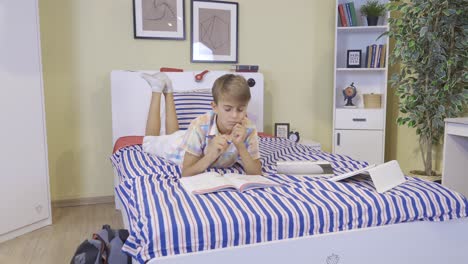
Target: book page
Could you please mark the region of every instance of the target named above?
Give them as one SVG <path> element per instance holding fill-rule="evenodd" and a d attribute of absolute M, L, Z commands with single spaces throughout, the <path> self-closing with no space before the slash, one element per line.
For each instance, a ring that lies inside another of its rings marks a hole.
<path fill-rule="evenodd" d="M 230 174 L 225 174 L 224 177 L 230 181 L 238 190 L 242 192 L 243 191 L 256 188 L 262 188 L 276 186 L 281 185 L 263 176 L 259 175 L 247 175 L 232 173 L 228 173 Z"/>
<path fill-rule="evenodd" d="M 200 194 L 219 191 L 236 188 L 232 183 L 220 174 L 215 172 L 208 172 L 200 174 L 194 176 L 184 177 L 181 178 L 180 181 L 183 187 L 189 192 L 195 194 Z"/>

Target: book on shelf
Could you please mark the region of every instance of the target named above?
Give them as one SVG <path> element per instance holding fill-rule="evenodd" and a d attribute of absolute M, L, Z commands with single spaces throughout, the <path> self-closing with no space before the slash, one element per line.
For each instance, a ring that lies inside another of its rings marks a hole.
<path fill-rule="evenodd" d="M 380 59 L 381 51 L 381 45 L 377 45 L 377 49 L 375 61 L 375 68 L 379 68 Z"/>
<path fill-rule="evenodd" d="M 379 55 L 380 49 L 380 45 L 376 45 L 375 55 L 374 60 L 374 68 L 378 68 L 379 67 L 378 62 L 378 61 L 380 54 Z"/>
<path fill-rule="evenodd" d="M 366 55 L 364 63 L 365 63 L 365 67 L 368 68 L 369 68 L 369 65 L 368 65 L 370 50 L 368 45 L 366 48 Z"/>
<path fill-rule="evenodd" d="M 278 161 L 276 165 L 277 165 L 277 173 L 282 174 L 305 175 L 310 175 L 325 176 L 334 175 L 332 165 L 327 161 Z"/>
<path fill-rule="evenodd" d="M 231 70 L 237 72 L 258 72 L 259 68 L 259 66 L 257 65 L 231 65 Z"/>
<path fill-rule="evenodd" d="M 355 9 L 354 2 L 349 2 L 349 5 L 351 17 L 353 24 L 353 26 L 358 26 L 356 14 Z"/>
<path fill-rule="evenodd" d="M 339 16 L 341 22 L 341 26 L 346 27 L 348 27 L 348 24 L 346 19 L 345 12 L 343 6 L 343 4 L 339 4 L 338 6 L 338 10 Z"/>
<path fill-rule="evenodd" d="M 386 66 L 385 67 L 386 60 L 385 62 L 386 56 L 386 45 L 384 45 L 386 44 L 382 45 L 381 58 L 379 67 L 381 68 L 385 68 Z"/>
<path fill-rule="evenodd" d="M 385 68 L 386 60 L 386 44 L 382 44 L 378 45 L 376 44 L 372 44 L 374 45 L 367 46 L 366 49 L 366 55 L 365 64 L 367 68 Z"/>
<path fill-rule="evenodd" d="M 340 25 L 340 26 L 345 27 L 358 26 L 357 15 L 356 16 L 355 6 L 353 1 L 345 3 L 343 3 L 338 5 L 338 14 Z"/>
<path fill-rule="evenodd" d="M 391 189 L 405 182 L 406 180 L 402 171 L 397 161 L 393 160 L 382 164 L 376 165 L 373 164 L 363 168 L 350 172 L 338 175 L 334 177 L 329 178 L 328 180 L 335 182 L 350 178 L 355 176 L 362 175 L 369 176 L 371 179 L 378 193 L 382 193 Z"/>
<path fill-rule="evenodd" d="M 375 44 L 372 45 L 371 57 L 370 68 L 375 68 L 375 61 L 377 49 L 377 45 Z"/>
<path fill-rule="evenodd" d="M 352 18 L 350 12 L 349 3 L 345 3 L 345 8 L 347 16 L 347 20 L 349 21 L 349 26 L 354 26 L 353 23 Z"/>
<path fill-rule="evenodd" d="M 193 194 L 202 194 L 225 191 L 235 191 L 242 192 L 253 189 L 271 187 L 281 185 L 273 181 L 272 181 L 265 177 L 260 175 L 248 175 L 232 173 L 222 174 L 215 172 L 206 172 L 194 176 L 182 177 L 180 181 L 184 189 Z"/>

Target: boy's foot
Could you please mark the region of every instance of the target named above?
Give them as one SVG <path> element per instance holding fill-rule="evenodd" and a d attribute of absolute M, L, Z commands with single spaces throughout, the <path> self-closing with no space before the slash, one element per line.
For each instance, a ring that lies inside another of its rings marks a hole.
<path fill-rule="evenodd" d="M 165 85 L 166 85 L 164 89 L 163 88 L 163 93 L 173 93 L 173 87 L 171 79 L 166 75 L 168 74 L 162 73 L 164 75 L 162 75 L 165 80 Z"/>
<path fill-rule="evenodd" d="M 167 75 L 163 73 L 159 72 L 156 73 L 152 75 L 146 73 L 142 73 L 140 76 L 146 81 L 147 81 L 151 88 L 153 92 L 156 92 L 161 93 L 165 90 L 166 86 L 166 79 L 168 79 Z"/>

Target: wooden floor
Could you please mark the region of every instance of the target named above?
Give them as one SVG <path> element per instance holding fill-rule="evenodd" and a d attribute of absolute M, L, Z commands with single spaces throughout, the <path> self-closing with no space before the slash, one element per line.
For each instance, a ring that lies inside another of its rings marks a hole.
<path fill-rule="evenodd" d="M 71 258 L 79 244 L 101 228 L 103 224 L 108 224 L 113 228 L 123 228 L 122 218 L 120 212 L 115 210 L 114 204 L 100 204 L 98 205 L 92 205 L 72 207 L 54 208 L 52 213 L 53 217 L 53 225 L 49 226 L 0 244 L 0 263 L 19 263 L 23 264 L 32 263 L 37 264 L 48 263 L 70 263 Z"/>

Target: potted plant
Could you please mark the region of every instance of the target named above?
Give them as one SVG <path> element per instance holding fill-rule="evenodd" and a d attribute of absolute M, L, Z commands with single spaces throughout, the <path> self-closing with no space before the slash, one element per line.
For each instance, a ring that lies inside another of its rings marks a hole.
<path fill-rule="evenodd" d="M 467 32 L 468 8 L 465 0 L 442 1 L 438 0 L 407 0 L 403 1 L 391 1 L 386 8 L 397 13 L 389 19 L 390 29 L 386 34 L 394 40 L 395 45 L 390 55 L 390 64 L 399 63 L 399 71 L 393 75 L 390 82 L 396 90 L 396 94 L 399 98 L 399 105 L 400 115 L 397 120 L 398 125 L 406 125 L 416 129 L 419 140 L 425 175 L 436 175 L 432 169 L 433 159 L 432 154 L 433 146 L 439 143 L 444 134 L 444 119 L 458 116 L 465 113 L 468 99 L 468 90 L 466 84 L 468 80 L 467 66 L 468 56 Z"/>
<path fill-rule="evenodd" d="M 385 5 L 381 3 L 377 0 L 368 0 L 365 4 L 361 6 L 361 14 L 365 15 L 367 18 L 368 26 L 376 26 L 378 22 L 379 17 L 385 14 Z"/>

